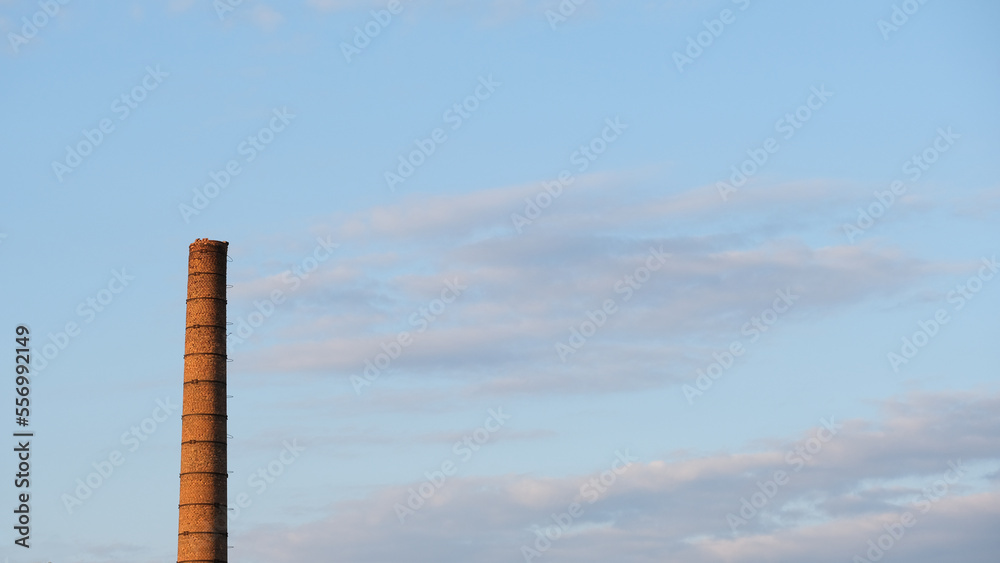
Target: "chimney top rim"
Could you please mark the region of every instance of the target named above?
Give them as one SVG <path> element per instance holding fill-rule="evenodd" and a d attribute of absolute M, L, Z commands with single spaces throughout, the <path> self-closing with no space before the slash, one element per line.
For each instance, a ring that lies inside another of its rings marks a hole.
<path fill-rule="evenodd" d="M 228 241 L 221 241 L 213 240 L 206 238 L 195 239 L 195 242 L 190 245 L 190 247 L 201 246 L 217 246 L 228 247 Z"/>

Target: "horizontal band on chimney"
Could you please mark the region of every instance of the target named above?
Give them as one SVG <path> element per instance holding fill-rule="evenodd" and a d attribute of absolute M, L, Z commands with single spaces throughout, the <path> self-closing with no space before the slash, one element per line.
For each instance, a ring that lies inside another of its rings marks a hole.
<path fill-rule="evenodd" d="M 177 505 L 177 508 L 183 508 L 186 506 L 213 506 L 217 508 L 221 508 L 225 505 L 214 502 L 185 502 L 185 503 Z"/>

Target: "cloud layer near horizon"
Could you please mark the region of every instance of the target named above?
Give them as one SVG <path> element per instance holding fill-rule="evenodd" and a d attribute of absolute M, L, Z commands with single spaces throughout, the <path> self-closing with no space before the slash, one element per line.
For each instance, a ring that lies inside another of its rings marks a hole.
<path fill-rule="evenodd" d="M 556 478 L 521 475 L 450 477 L 411 513 L 401 508 L 422 484 L 383 488 L 360 500 L 343 501 L 330 506 L 328 517 L 298 526 L 245 530 L 233 539 L 250 561 L 292 561 L 329 559 L 357 562 L 399 561 L 419 555 L 422 559 L 456 559 L 488 563 L 526 560 L 585 563 L 611 560 L 637 562 L 669 561 L 750 563 L 810 561 L 820 563 L 850 561 L 855 555 L 867 558 L 868 541 L 890 545 L 891 560 L 925 563 L 949 560 L 977 563 L 992 562 L 999 546 L 995 530 L 1000 521 L 1000 494 L 996 490 L 1000 455 L 1000 396 L 965 393 L 920 393 L 884 402 L 880 420 L 841 420 L 831 414 L 801 436 L 752 451 L 692 457 L 671 453 L 625 465 L 615 461 L 618 456 L 638 457 L 624 450 L 607 452 L 607 464 L 587 474 Z M 879 540 L 889 526 L 899 537 Z M 554 539 L 536 543 L 539 531 Z"/>

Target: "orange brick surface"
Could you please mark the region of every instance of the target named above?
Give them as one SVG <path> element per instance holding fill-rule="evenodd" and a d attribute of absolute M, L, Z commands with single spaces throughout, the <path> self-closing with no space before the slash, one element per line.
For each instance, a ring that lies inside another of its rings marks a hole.
<path fill-rule="evenodd" d="M 178 544 L 178 563 L 227 562 L 227 481 L 226 358 L 226 290 L 227 242 L 199 239 L 190 245 L 185 346 Z"/>

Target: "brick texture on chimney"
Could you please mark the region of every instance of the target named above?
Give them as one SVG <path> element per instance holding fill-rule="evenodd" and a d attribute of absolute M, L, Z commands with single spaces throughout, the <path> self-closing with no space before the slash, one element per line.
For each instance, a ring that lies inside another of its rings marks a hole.
<path fill-rule="evenodd" d="M 226 275 L 228 242 L 198 239 L 190 246 L 188 280 L 185 345 L 179 513 L 178 563 L 208 563 L 227 562 L 227 426 L 226 381 L 227 364 L 226 347 Z"/>

